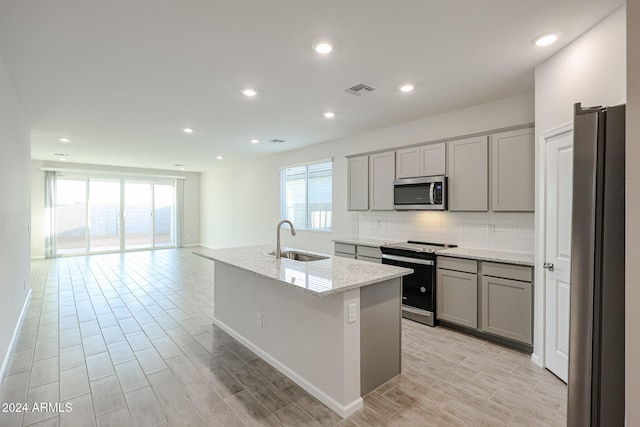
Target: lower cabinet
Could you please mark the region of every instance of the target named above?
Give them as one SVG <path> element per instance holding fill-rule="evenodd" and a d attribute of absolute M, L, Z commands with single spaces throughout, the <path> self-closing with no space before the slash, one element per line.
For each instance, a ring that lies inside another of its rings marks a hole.
<path fill-rule="evenodd" d="M 470 329 L 490 339 L 494 336 L 530 346 L 532 342 L 533 332 L 533 294 L 532 271 L 530 267 L 447 257 L 437 257 L 437 319 Z"/>
<path fill-rule="evenodd" d="M 481 330 L 493 334 L 532 345 L 532 283 L 487 276 L 482 276 L 482 315 Z"/>
<path fill-rule="evenodd" d="M 381 263 L 382 254 L 379 247 L 360 245 L 337 242 L 335 244 L 335 256 L 361 260 L 370 262 Z"/>
<path fill-rule="evenodd" d="M 438 269 L 436 282 L 437 286 L 436 292 L 437 306 L 437 318 L 471 328 L 477 328 L 478 322 L 477 310 L 478 306 L 478 279 L 476 274 L 442 269 Z"/>
<path fill-rule="evenodd" d="M 335 256 L 354 259 L 356 258 L 356 247 L 354 244 L 350 244 L 335 242 Z"/>

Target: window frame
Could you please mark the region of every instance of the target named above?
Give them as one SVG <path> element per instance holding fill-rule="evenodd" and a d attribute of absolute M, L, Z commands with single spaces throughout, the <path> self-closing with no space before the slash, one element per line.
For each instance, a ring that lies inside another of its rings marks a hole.
<path fill-rule="evenodd" d="M 310 162 L 280 167 L 280 220 L 288 219 L 294 224 L 296 230 L 303 231 L 325 233 L 333 233 L 333 158 L 329 158 Z M 311 212 L 309 206 L 309 169 L 311 166 L 325 164 L 330 165 L 330 174 L 331 184 L 329 185 L 330 193 L 330 216 L 328 228 L 312 228 L 312 223 Z M 304 188 L 305 200 L 304 204 L 305 222 L 304 227 L 297 224 L 294 219 L 289 219 L 287 214 L 286 170 L 304 167 Z"/>

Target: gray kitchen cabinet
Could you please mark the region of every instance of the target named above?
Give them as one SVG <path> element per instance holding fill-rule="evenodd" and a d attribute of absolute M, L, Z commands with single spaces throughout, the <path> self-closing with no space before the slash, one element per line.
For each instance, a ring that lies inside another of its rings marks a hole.
<path fill-rule="evenodd" d="M 396 151 L 396 178 L 407 178 L 429 176 L 446 175 L 446 143 L 425 144 L 426 145 L 399 150 Z"/>
<path fill-rule="evenodd" d="M 379 246 L 374 246 L 356 245 L 356 259 L 361 260 L 378 263 L 382 263 L 382 254 Z"/>
<path fill-rule="evenodd" d="M 359 245 L 339 242 L 335 242 L 335 256 L 366 261 L 378 263 L 381 263 L 382 254 L 381 253 L 380 247 L 376 246 Z"/>
<path fill-rule="evenodd" d="M 369 156 L 369 166 L 370 198 L 370 210 L 393 210 L 393 183 L 395 175 L 395 151 L 373 154 Z"/>
<path fill-rule="evenodd" d="M 429 144 L 420 147 L 420 172 L 421 176 L 433 176 L 446 175 L 446 143 Z"/>
<path fill-rule="evenodd" d="M 347 159 L 348 163 L 347 177 L 348 183 L 348 210 L 369 210 L 369 156 L 364 156 L 352 157 Z"/>
<path fill-rule="evenodd" d="M 449 211 L 488 211 L 488 136 L 483 136 L 452 141 L 448 142 L 448 171 Z"/>
<path fill-rule="evenodd" d="M 419 147 L 413 147 L 396 151 L 396 179 L 407 178 L 411 178 L 420 176 L 420 152 Z"/>
<path fill-rule="evenodd" d="M 338 242 L 336 242 L 334 248 L 335 252 L 335 256 L 353 259 L 357 258 L 356 257 L 356 245 Z"/>
<path fill-rule="evenodd" d="M 448 323 L 465 327 L 472 333 L 525 350 L 531 350 L 533 331 L 533 320 L 532 316 L 533 306 L 533 273 L 531 267 L 517 265 L 442 256 L 437 256 L 437 280 L 436 284 L 437 298 L 437 318 Z"/>
<path fill-rule="evenodd" d="M 478 324 L 478 287 L 477 262 L 469 260 L 459 260 L 450 258 L 438 257 L 438 264 L 436 285 L 437 305 L 437 318 L 446 321 L 477 330 Z"/>
<path fill-rule="evenodd" d="M 533 128 L 525 129 L 500 133 L 491 136 L 491 207 L 493 211 L 534 211 L 535 199 L 535 144 Z"/>
<path fill-rule="evenodd" d="M 533 329 L 532 324 L 532 269 L 528 267 L 516 266 L 512 265 L 483 262 L 481 266 L 481 330 L 485 332 L 528 344 L 532 344 Z"/>

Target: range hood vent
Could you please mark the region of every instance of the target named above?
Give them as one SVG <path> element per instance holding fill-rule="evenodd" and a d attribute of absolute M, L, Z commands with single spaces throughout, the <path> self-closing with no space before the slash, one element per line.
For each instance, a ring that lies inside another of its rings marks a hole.
<path fill-rule="evenodd" d="M 345 88 L 345 92 L 358 96 L 360 96 L 364 94 L 370 93 L 377 90 L 378 89 L 370 85 L 364 83 L 360 83 L 355 85 L 354 85 L 346 89 Z"/>

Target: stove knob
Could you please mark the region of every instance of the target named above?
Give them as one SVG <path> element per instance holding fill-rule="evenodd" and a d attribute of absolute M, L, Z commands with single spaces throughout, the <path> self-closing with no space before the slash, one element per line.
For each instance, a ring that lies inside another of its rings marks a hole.
<path fill-rule="evenodd" d="M 426 292 L 426 288 L 425 287 L 421 287 L 420 290 L 423 294 L 424 293 Z"/>

